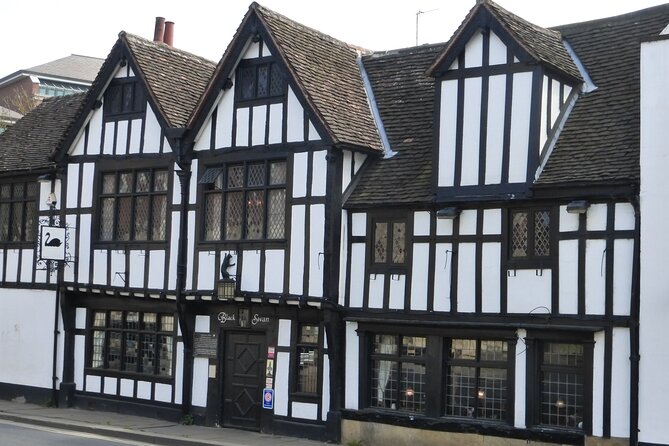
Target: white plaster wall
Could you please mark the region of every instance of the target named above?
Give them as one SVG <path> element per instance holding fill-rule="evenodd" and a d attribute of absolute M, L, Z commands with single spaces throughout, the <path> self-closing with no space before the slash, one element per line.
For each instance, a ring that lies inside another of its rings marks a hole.
<path fill-rule="evenodd" d="M 5 280 L 8 282 L 17 282 L 18 280 L 19 254 L 20 250 L 16 249 L 6 249 L 6 261 Z"/>
<path fill-rule="evenodd" d="M 526 375 L 527 347 L 525 343 L 526 330 L 518 328 L 517 333 L 518 341 L 516 346 L 515 369 L 515 387 L 514 410 L 514 428 L 525 428 L 526 413 L 525 409 L 526 405 Z"/>
<path fill-rule="evenodd" d="M 128 120 L 122 120 L 117 122 L 116 140 L 115 149 L 114 151 L 116 155 L 127 155 L 128 124 Z"/>
<path fill-rule="evenodd" d="M 169 289 L 175 289 L 176 285 L 176 275 L 177 268 L 176 259 L 178 250 L 179 218 L 179 212 L 172 212 L 171 220 L 170 243 L 170 253 L 174 254 L 170 256 L 169 260 L 168 281 L 168 285 Z"/>
<path fill-rule="evenodd" d="M 292 89 L 289 86 L 287 97 L 287 142 L 296 142 L 303 141 L 304 137 L 304 113 L 303 108 Z"/>
<path fill-rule="evenodd" d="M 566 210 L 566 205 L 564 206 L 560 206 L 559 219 L 559 228 L 560 232 L 564 232 L 577 231 L 579 227 L 579 215 L 577 214 L 568 213 Z"/>
<path fill-rule="evenodd" d="M 312 181 L 311 196 L 326 196 L 327 171 L 328 166 L 326 158 L 327 154 L 327 150 L 313 151 L 312 176 Z"/>
<path fill-rule="evenodd" d="M 283 125 L 283 108 L 282 104 L 270 104 L 270 111 L 269 134 L 268 138 L 269 144 L 274 144 L 281 143 L 283 137 L 282 133 Z"/>
<path fill-rule="evenodd" d="M 462 235 L 476 235 L 477 227 L 477 210 L 462 210 L 459 217 L 459 233 Z"/>
<path fill-rule="evenodd" d="M 503 154 L 505 104 L 506 96 L 506 75 L 498 75 L 489 77 L 486 147 L 485 184 L 497 184 L 501 183 L 502 164 Z"/>
<path fill-rule="evenodd" d="M 175 378 L 174 383 L 175 387 L 175 391 L 174 404 L 181 404 L 183 397 L 183 379 L 182 372 L 183 374 L 184 354 L 184 347 L 183 342 L 177 342 L 176 347 L 176 361 L 174 373 L 175 373 Z M 178 326 L 178 332 L 180 335 L 180 329 Z"/>
<path fill-rule="evenodd" d="M 290 347 L 291 341 L 291 320 L 287 319 L 280 319 L 279 324 L 277 340 L 277 345 L 283 347 Z"/>
<path fill-rule="evenodd" d="M 413 246 L 413 259 L 411 277 L 411 302 L 410 306 L 411 310 L 427 310 L 429 270 L 429 243 L 415 243 Z"/>
<path fill-rule="evenodd" d="M 264 288 L 265 292 L 276 293 L 281 293 L 283 289 L 284 268 L 285 254 L 284 250 L 265 250 L 265 279 Z"/>
<path fill-rule="evenodd" d="M 483 50 L 483 38 L 482 34 L 477 32 L 471 38 L 467 43 L 465 47 L 465 68 L 476 67 L 482 66 Z"/>
<path fill-rule="evenodd" d="M 79 188 L 79 179 L 80 163 L 72 163 L 67 165 L 67 189 L 66 208 L 73 208 L 78 206 L 78 198 L 80 193 Z M 40 200 L 41 202 L 45 200 Z"/>
<path fill-rule="evenodd" d="M 236 136 L 235 145 L 239 147 L 249 146 L 249 122 L 250 110 L 247 106 L 243 108 L 236 108 Z"/>
<path fill-rule="evenodd" d="M 291 413 L 292 417 L 297 418 L 312 420 L 318 420 L 318 405 L 313 403 L 296 402 L 292 402 Z"/>
<path fill-rule="evenodd" d="M 481 103 L 482 79 L 479 77 L 465 79 L 463 117 L 462 155 L 461 162 L 461 172 L 460 185 L 478 185 L 479 159 L 480 135 Z"/>
<path fill-rule="evenodd" d="M 107 155 L 113 155 L 114 149 L 114 138 L 116 127 L 114 122 L 106 122 L 104 125 L 104 138 L 102 141 L 102 154 Z"/>
<path fill-rule="evenodd" d="M 107 266 L 107 250 L 96 249 L 93 253 L 94 258 L 93 259 L 93 283 L 97 285 L 107 285 L 107 275 L 108 271 Z"/>
<path fill-rule="evenodd" d="M 476 309 L 475 304 L 476 300 L 475 291 L 475 275 L 471 273 L 476 270 L 476 243 L 460 243 L 458 249 L 458 269 L 457 292 L 457 311 L 462 313 L 475 312 Z"/>
<path fill-rule="evenodd" d="M 606 230 L 607 212 L 607 204 L 592 204 L 587 208 L 586 219 L 586 227 L 588 231 L 594 231 L 598 230 L 601 231 Z"/>
<path fill-rule="evenodd" d="M 145 127 L 143 153 L 159 153 L 161 141 L 161 127 L 153 110 L 150 104 L 147 103 L 145 119 Z"/>
<path fill-rule="evenodd" d="M 605 341 L 605 336 L 603 331 L 595 333 L 594 338 L 595 342 L 593 354 L 593 372 L 592 381 L 593 385 L 592 396 L 592 430 L 593 436 L 603 436 L 603 409 L 604 387 L 604 375 L 605 363 L 604 359 Z"/>
<path fill-rule="evenodd" d="M 156 383 L 154 389 L 154 400 L 161 402 L 172 402 L 172 386 L 167 384 Z"/>
<path fill-rule="evenodd" d="M 606 240 L 586 240 L 585 286 L 586 314 L 605 314 L 605 302 L 606 265 L 605 256 Z"/>
<path fill-rule="evenodd" d="M 351 230 L 352 236 L 366 236 L 366 213 L 352 213 L 352 228 Z"/>
<path fill-rule="evenodd" d="M 355 308 L 361 308 L 363 304 L 364 285 L 365 277 L 365 243 L 353 243 L 351 249 L 351 270 L 350 293 L 350 307 Z"/>
<path fill-rule="evenodd" d="M 512 105 L 510 134 L 509 163 L 509 183 L 525 182 L 527 175 L 527 164 L 529 135 L 530 115 L 532 84 L 532 72 L 514 73 L 513 78 Z"/>
<path fill-rule="evenodd" d="M 308 140 L 311 141 L 318 141 L 322 139 L 320 135 L 316 129 L 312 121 L 310 120 L 309 119 L 308 126 Z"/>
<path fill-rule="evenodd" d="M 430 213 L 426 211 L 422 211 L 418 212 L 414 212 L 414 236 L 428 236 L 430 232 Z"/>
<path fill-rule="evenodd" d="M 611 402 L 611 436 L 625 438 L 629 437 L 630 417 L 629 419 L 630 397 L 630 337 L 628 328 L 613 328 L 612 351 Z"/>
<path fill-rule="evenodd" d="M 547 119 L 547 116 L 549 112 L 548 107 L 548 91 L 550 79 L 544 75 L 542 80 L 541 103 L 540 131 L 540 135 L 539 150 L 541 151 L 547 139 L 547 133 L 548 131 L 546 123 Z"/>
<path fill-rule="evenodd" d="M 507 309 L 509 313 L 521 313 L 526 314 L 531 312 L 534 314 L 542 314 L 549 313 L 551 309 L 551 291 L 552 271 L 548 269 L 540 270 L 530 269 L 532 270 L 510 270 L 507 275 Z"/>
<path fill-rule="evenodd" d="M 482 311 L 486 313 L 499 313 L 501 309 L 501 303 L 500 299 L 501 295 L 500 284 L 501 258 L 501 243 L 482 243 Z"/>
<path fill-rule="evenodd" d="M 103 389 L 103 393 L 107 395 L 117 395 L 118 391 L 118 378 L 112 377 L 104 377 L 103 380 L 104 384 Z"/>
<path fill-rule="evenodd" d="M 346 360 L 345 371 L 345 400 L 344 405 L 346 409 L 358 410 L 359 369 L 360 367 L 359 360 L 359 341 L 357 331 L 358 326 L 357 322 L 353 322 L 347 321 L 345 327 L 346 337 L 345 362 Z"/>
<path fill-rule="evenodd" d="M 338 303 L 343 306 L 345 303 L 345 299 L 347 294 L 346 285 L 348 277 L 347 271 L 348 261 L 349 263 L 348 255 L 349 243 L 343 242 L 339 244 L 340 255 L 339 258 L 339 268 L 340 273 L 338 277 Z M 341 221 L 342 223 L 340 229 L 340 240 L 344 241 L 348 240 L 348 231 L 350 230 L 348 222 L 348 211 L 342 209 Z"/>
<path fill-rule="evenodd" d="M 154 250 L 148 251 L 149 259 L 149 268 L 148 287 L 154 289 L 160 289 L 164 287 L 165 275 L 164 268 L 165 270 L 165 256 L 166 254 L 164 250 Z"/>
<path fill-rule="evenodd" d="M 578 240 L 564 240 L 559 242 L 559 312 L 562 314 L 578 314 Z"/>
<path fill-rule="evenodd" d="M 453 265 L 453 246 L 449 243 L 437 243 L 435 250 L 435 263 L 434 286 L 434 290 L 433 307 L 435 311 L 450 311 L 451 305 L 451 276 Z"/>
<path fill-rule="evenodd" d="M 134 395 L 134 381 L 129 379 L 121 379 L 120 382 L 120 393 L 119 391 L 120 396 L 127 397 L 133 397 Z"/>
<path fill-rule="evenodd" d="M 308 159 L 308 153 L 304 152 L 294 154 L 293 159 L 293 197 L 297 198 L 306 196 L 307 190 L 307 181 Z"/>
<path fill-rule="evenodd" d="M 351 169 L 353 161 L 353 156 L 351 152 L 343 149 L 342 154 L 342 191 L 346 191 L 346 189 L 349 185 L 351 181 L 352 176 Z"/>
<path fill-rule="evenodd" d="M 80 391 L 84 389 L 84 372 L 85 350 L 85 346 L 86 344 L 84 335 L 75 335 L 74 358 L 74 376 L 75 388 Z"/>
<path fill-rule="evenodd" d="M 615 203 L 615 230 L 634 230 L 635 223 L 634 210 L 633 206 L 628 203 Z"/>
<path fill-rule="evenodd" d="M 234 109 L 234 89 L 231 89 L 223 92 L 217 109 L 215 142 L 216 148 L 226 148 L 232 146 L 232 125 Z"/>
<path fill-rule="evenodd" d="M 288 416 L 288 403 L 289 398 L 288 394 L 289 384 L 289 377 L 290 355 L 288 352 L 277 352 L 276 359 L 275 391 L 274 410 L 274 415 L 284 416 Z"/>
<path fill-rule="evenodd" d="M 304 267 L 304 236 L 305 214 L 305 205 L 296 205 L 292 207 L 291 226 L 290 253 L 289 293 L 294 294 L 302 294 L 303 289 Z"/>
<path fill-rule="evenodd" d="M 456 144 L 457 110 L 458 80 L 448 80 L 442 81 L 441 86 L 439 134 L 439 152 L 438 175 L 438 186 L 443 187 L 454 186 L 454 171 Z"/>
<path fill-rule="evenodd" d="M 371 274 L 369 277 L 369 299 L 368 304 L 369 308 L 383 308 L 383 302 L 384 284 L 385 276 L 382 274 Z"/>
<path fill-rule="evenodd" d="M 267 105 L 260 105 L 252 108 L 252 114 L 253 118 L 252 123 L 252 145 L 255 146 L 262 145 L 265 143 L 265 139 L 267 119 Z"/>
<path fill-rule="evenodd" d="M 501 209 L 485 209 L 483 217 L 484 218 L 483 225 L 483 234 L 488 235 L 497 235 L 501 234 L 501 230 L 502 216 Z"/>
<path fill-rule="evenodd" d="M 402 274 L 392 274 L 390 279 L 389 290 L 389 309 L 405 309 L 405 291 L 406 275 Z"/>
<path fill-rule="evenodd" d="M 34 266 L 34 249 L 22 249 L 21 252 L 21 268 L 20 281 L 26 283 L 31 283 Z"/>
<path fill-rule="evenodd" d="M 150 382 L 142 381 L 138 381 L 137 384 L 137 398 L 144 399 L 150 399 L 151 397 L 151 388 L 152 386 Z"/>
<path fill-rule="evenodd" d="M 89 392 L 100 393 L 102 380 L 100 376 L 94 375 L 87 375 L 85 379 L 86 384 L 85 385 L 85 391 Z"/>
<path fill-rule="evenodd" d="M 131 250 L 129 254 L 129 278 L 128 282 L 130 287 L 135 288 L 139 288 L 144 286 L 144 275 L 145 257 L 147 254 L 147 252 L 142 250 Z"/>
<path fill-rule="evenodd" d="M 208 374 L 209 360 L 208 358 L 198 358 L 194 358 L 193 371 L 192 398 L 192 405 L 200 407 L 207 407 Z"/>
<path fill-rule="evenodd" d="M 493 65 L 506 64 L 507 58 L 507 50 L 506 46 L 495 33 L 491 31 L 489 35 L 489 65 Z"/>
<path fill-rule="evenodd" d="M 309 248 L 309 296 L 322 297 L 323 295 L 324 254 L 325 206 L 321 204 L 310 206 L 310 220 L 309 235 L 310 239 Z"/>
<path fill-rule="evenodd" d="M 77 260 L 78 274 L 78 282 L 84 284 L 89 283 L 90 261 L 90 253 L 91 255 L 90 245 L 91 237 L 90 230 L 85 230 L 82 228 L 91 228 L 91 214 L 82 214 L 80 217 L 80 221 L 78 233 L 79 247 L 79 251 Z"/>
<path fill-rule="evenodd" d="M 111 285 L 118 287 L 124 287 L 128 279 L 125 264 L 126 260 L 126 256 L 125 251 L 112 250 L 111 253 Z"/>
<path fill-rule="evenodd" d="M 327 414 L 329 410 L 330 406 L 330 362 L 328 354 L 323 354 L 323 374 L 322 397 L 322 401 L 321 420 L 327 420 Z M 325 342 L 325 346 L 327 349 L 327 345 Z"/>
<path fill-rule="evenodd" d="M 243 267 L 241 275 L 241 279 L 240 290 L 247 291 L 255 292 L 259 291 L 260 261 L 260 250 L 243 250 Z"/>
<path fill-rule="evenodd" d="M 89 128 L 87 145 L 86 150 L 88 155 L 96 155 L 100 153 L 101 143 L 101 131 L 103 123 L 102 120 L 102 113 L 103 107 L 101 107 L 93 112 L 89 122 Z M 148 109 L 147 114 L 148 116 Z"/>
<path fill-rule="evenodd" d="M 215 252 L 211 251 L 203 251 L 198 253 L 198 267 L 197 288 L 200 290 L 214 290 L 214 281 L 219 277 L 218 273 L 219 265 L 215 264 Z"/>
<path fill-rule="evenodd" d="M 135 119 L 130 122 L 131 126 L 131 130 L 129 142 L 129 153 L 134 154 L 139 153 L 141 148 L 141 139 L 142 119 Z"/>
<path fill-rule="evenodd" d="M 634 243 L 633 239 L 614 240 L 614 260 L 613 283 L 613 311 L 614 315 L 629 315 L 631 299 L 633 274 Z"/>

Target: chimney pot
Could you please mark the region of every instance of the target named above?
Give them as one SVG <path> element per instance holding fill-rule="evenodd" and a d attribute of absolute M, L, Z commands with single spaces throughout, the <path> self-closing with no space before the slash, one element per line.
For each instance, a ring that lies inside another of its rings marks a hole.
<path fill-rule="evenodd" d="M 156 42 L 163 42 L 165 29 L 165 18 L 161 17 L 156 17 L 155 23 L 154 36 L 153 41 Z"/>
<path fill-rule="evenodd" d="M 170 21 L 166 21 L 165 24 L 165 28 L 164 33 L 163 42 L 169 46 L 173 46 L 174 28 L 174 22 Z"/>

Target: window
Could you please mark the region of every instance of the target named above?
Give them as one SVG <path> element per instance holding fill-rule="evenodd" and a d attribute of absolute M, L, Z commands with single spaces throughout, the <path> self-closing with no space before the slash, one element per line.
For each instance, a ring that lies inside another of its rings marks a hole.
<path fill-rule="evenodd" d="M 227 165 L 220 167 L 207 169 L 200 180 L 205 190 L 204 239 L 208 241 L 221 240 L 255 240 L 268 239 L 275 240 L 285 238 L 286 176 L 286 161 L 262 161 Z"/>
<path fill-rule="evenodd" d="M 424 413 L 426 408 L 426 351 L 427 341 L 425 337 L 413 336 L 401 336 L 381 334 L 376 334 L 372 337 L 371 356 L 371 384 L 370 407 L 401 410 L 411 412 Z"/>
<path fill-rule="evenodd" d="M 152 169 L 130 171 L 104 172 L 101 176 L 101 185 L 99 218 L 99 241 L 164 241 L 166 237 L 167 195 L 169 175 L 167 170 Z"/>
<path fill-rule="evenodd" d="M 95 369 L 171 377 L 173 373 L 173 351 L 175 326 L 173 315 L 148 312 L 122 311 L 94 311 L 92 317 L 91 337 L 92 341 L 90 363 L 90 367 Z"/>
<path fill-rule="evenodd" d="M 540 424 L 556 427 L 583 429 L 584 411 L 586 406 L 585 375 L 586 370 L 584 344 L 578 343 L 542 342 L 538 351 L 540 363 L 539 369 L 540 403 L 539 414 Z"/>
<path fill-rule="evenodd" d="M 374 230 L 374 246 L 372 252 L 373 257 L 372 263 L 376 265 L 384 265 L 391 266 L 404 265 L 406 257 L 406 223 L 402 221 L 390 221 L 378 220 L 374 222 L 373 232 Z"/>
<path fill-rule="evenodd" d="M 129 79 L 116 79 L 111 82 L 104 94 L 104 116 L 105 120 L 112 120 L 129 119 L 142 116 L 146 108 L 146 100 L 143 89 L 139 81 L 132 78 Z"/>
<path fill-rule="evenodd" d="M 532 210 L 515 210 L 510 212 L 510 236 L 509 257 L 511 261 L 528 262 L 540 262 L 551 255 L 551 212 L 546 209 L 534 209 Z"/>
<path fill-rule="evenodd" d="M 306 394 L 318 394 L 318 376 L 319 354 L 319 326 L 306 324 L 299 326 L 297 343 L 296 347 L 298 361 L 297 365 L 296 382 L 296 392 Z"/>
<path fill-rule="evenodd" d="M 37 198 L 39 194 L 38 182 L 19 182 L 9 184 L 0 184 L 0 242 L 33 242 L 36 236 L 37 216 Z"/>
<path fill-rule="evenodd" d="M 269 103 L 272 98 L 281 99 L 286 95 L 287 89 L 287 83 L 284 75 L 279 65 L 275 62 L 270 62 L 260 63 L 249 61 L 241 62 L 236 74 L 237 84 L 237 90 L 236 95 L 237 101 L 265 100 Z"/>
<path fill-rule="evenodd" d="M 447 375 L 446 415 L 501 421 L 505 421 L 507 416 L 507 388 L 508 342 L 496 340 L 451 339 L 448 351 Z"/>

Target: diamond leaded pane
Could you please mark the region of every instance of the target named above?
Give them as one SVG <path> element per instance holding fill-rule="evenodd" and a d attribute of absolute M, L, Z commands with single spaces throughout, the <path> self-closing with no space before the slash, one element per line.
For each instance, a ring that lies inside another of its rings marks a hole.
<path fill-rule="evenodd" d="M 119 193 L 131 193 L 132 191 L 132 173 L 123 173 L 120 175 L 119 182 Z"/>
<path fill-rule="evenodd" d="M 244 169 L 242 165 L 236 165 L 234 166 L 229 166 L 227 173 L 227 188 L 239 188 L 243 187 Z"/>
<path fill-rule="evenodd" d="M 240 90 L 241 98 L 244 99 L 253 99 L 255 96 L 255 67 L 251 66 L 252 67 L 244 67 L 239 70 L 239 81 L 241 86 Z"/>
<path fill-rule="evenodd" d="M 286 189 L 277 189 L 275 190 L 270 190 L 268 194 L 268 218 L 267 239 L 279 239 L 284 238 L 285 218 L 285 203 Z"/>
<path fill-rule="evenodd" d="M 253 164 L 248 166 L 248 186 L 251 187 L 261 186 L 265 184 L 265 164 Z"/>
<path fill-rule="evenodd" d="M 169 336 L 161 335 L 159 338 L 159 369 L 158 373 L 162 376 L 171 376 L 172 374 L 173 341 L 173 337 Z"/>
<path fill-rule="evenodd" d="M 10 198 L 11 196 L 11 186 L 8 184 L 4 184 L 0 186 L 0 198 Z"/>
<path fill-rule="evenodd" d="M 24 194 L 24 184 L 22 183 L 17 183 L 13 185 L 13 197 L 14 199 L 18 199 L 23 198 Z"/>
<path fill-rule="evenodd" d="M 116 231 L 117 233 L 117 240 L 121 240 L 126 241 L 130 239 L 130 234 L 132 214 L 132 201 L 131 197 L 122 197 L 118 199 L 118 219 Z"/>
<path fill-rule="evenodd" d="M 514 212 L 512 216 L 512 224 L 511 253 L 512 257 L 528 257 L 528 212 Z"/>
<path fill-rule="evenodd" d="M 116 175 L 114 174 L 104 174 L 103 177 L 102 188 L 102 192 L 105 194 L 110 194 L 115 193 L 116 189 Z"/>
<path fill-rule="evenodd" d="M 147 240 L 148 236 L 149 222 L 149 196 L 137 196 L 135 204 L 134 240 Z"/>
<path fill-rule="evenodd" d="M 246 239 L 261 239 L 263 235 L 264 218 L 264 195 L 263 191 L 250 191 L 247 196 L 246 211 Z"/>
<path fill-rule="evenodd" d="M 108 241 L 113 239 L 114 215 L 114 210 L 115 198 L 103 198 L 102 202 L 100 218 L 100 239 L 104 241 Z"/>
<path fill-rule="evenodd" d="M 540 256 L 548 256 L 550 253 L 550 215 L 548 211 L 535 211 L 534 231 L 535 255 Z"/>
<path fill-rule="evenodd" d="M 405 223 L 397 222 L 392 224 L 393 228 L 392 253 L 392 261 L 397 264 L 404 263 L 405 259 Z"/>
<path fill-rule="evenodd" d="M 121 345 L 122 337 L 121 332 L 109 332 L 109 341 L 107 353 L 107 369 L 120 370 L 121 360 Z"/>
<path fill-rule="evenodd" d="M 11 235 L 11 241 L 21 241 L 22 237 L 23 221 L 23 202 L 16 202 L 12 204 L 12 212 Z"/>
<path fill-rule="evenodd" d="M 38 194 L 38 184 L 36 183 L 28 183 L 27 186 L 27 195 L 25 195 L 29 198 L 33 198 L 37 196 Z"/>
<path fill-rule="evenodd" d="M 139 334 L 134 332 L 127 332 L 124 334 L 125 339 L 125 343 L 123 363 L 123 370 L 128 371 L 135 371 L 137 370 Z"/>
<path fill-rule="evenodd" d="M 269 184 L 272 185 L 286 184 L 286 162 L 281 162 L 274 162 L 270 164 L 270 173 Z"/>
<path fill-rule="evenodd" d="M 27 241 L 34 241 L 35 239 L 37 218 L 37 211 L 36 204 L 33 200 L 33 202 L 26 202 L 25 211 L 25 230 L 24 239 Z"/>
<path fill-rule="evenodd" d="M 236 240 L 241 239 L 242 232 L 243 196 L 243 192 L 233 192 L 227 194 L 225 208 L 225 238 L 231 240 Z"/>
<path fill-rule="evenodd" d="M 10 203 L 2 203 L 0 206 L 0 241 L 7 241 L 9 236 L 9 225 Z"/>
<path fill-rule="evenodd" d="M 150 171 L 138 171 L 137 174 L 136 192 L 150 192 Z"/>
<path fill-rule="evenodd" d="M 219 193 L 211 193 L 205 196 L 205 225 L 205 240 L 216 240 L 220 239 L 221 233 L 221 226 L 220 224 L 222 212 L 222 195 Z"/>
<path fill-rule="evenodd" d="M 166 208 L 167 199 L 165 195 L 157 195 L 153 197 L 152 204 L 152 227 L 151 240 L 166 240 L 166 218 L 167 206 Z"/>
<path fill-rule="evenodd" d="M 154 191 L 159 192 L 163 191 L 167 191 L 168 183 L 168 172 L 163 170 L 154 172 Z"/>
<path fill-rule="evenodd" d="M 282 72 L 278 65 L 275 63 L 271 65 L 270 93 L 270 96 L 277 96 L 282 95 L 285 91 L 285 80 Z"/>
<path fill-rule="evenodd" d="M 375 263 L 384 263 L 387 261 L 388 231 L 388 227 L 387 223 L 376 223 L 375 226 L 374 254 L 374 259 Z"/>
<path fill-rule="evenodd" d="M 141 343 L 142 359 L 139 365 L 139 372 L 149 374 L 155 373 L 155 361 L 156 339 L 156 334 L 143 334 Z"/>
<path fill-rule="evenodd" d="M 258 98 L 267 96 L 269 89 L 269 65 L 259 65 L 257 73 L 257 96 Z"/>

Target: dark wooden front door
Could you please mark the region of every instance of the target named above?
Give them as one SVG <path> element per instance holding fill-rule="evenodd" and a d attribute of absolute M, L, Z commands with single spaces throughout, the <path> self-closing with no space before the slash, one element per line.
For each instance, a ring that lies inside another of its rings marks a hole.
<path fill-rule="evenodd" d="M 225 426 L 249 429 L 259 431 L 261 426 L 260 422 L 262 407 L 262 390 L 264 383 L 264 368 L 266 348 L 265 343 L 265 334 L 249 333 L 226 333 L 224 369 L 223 422 Z"/>

